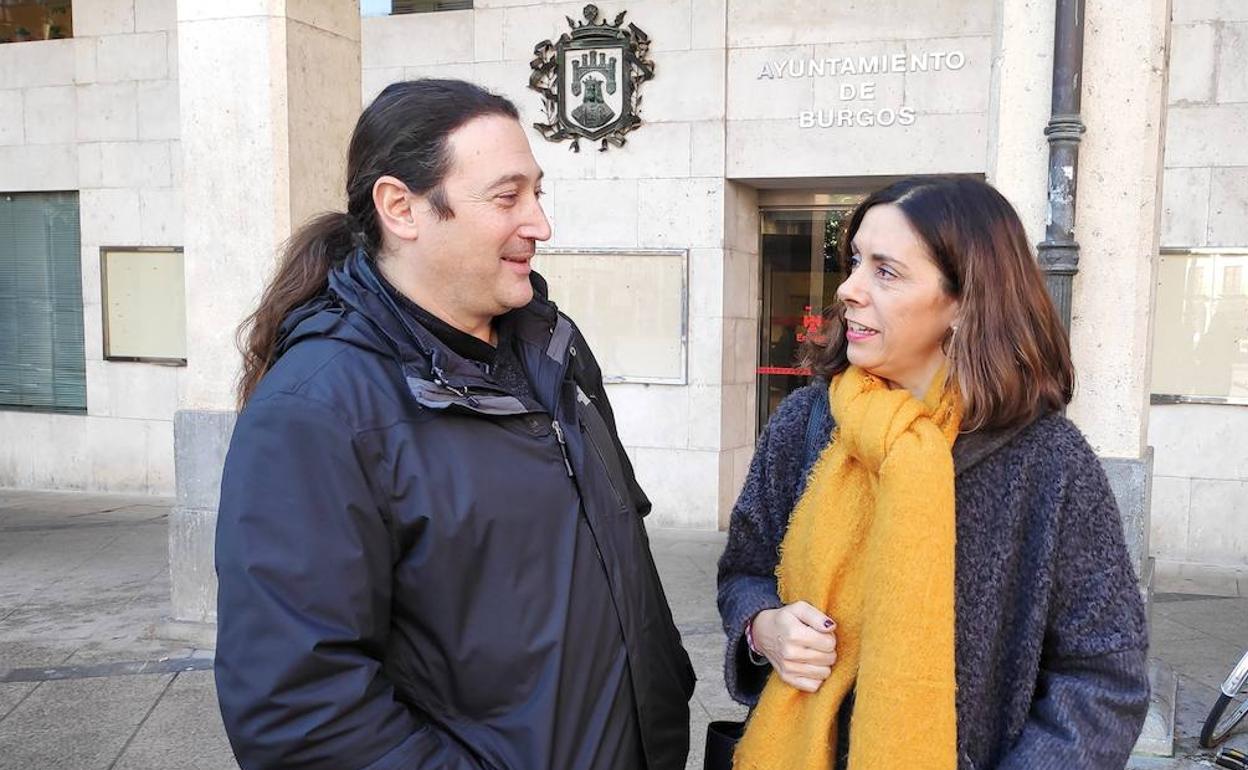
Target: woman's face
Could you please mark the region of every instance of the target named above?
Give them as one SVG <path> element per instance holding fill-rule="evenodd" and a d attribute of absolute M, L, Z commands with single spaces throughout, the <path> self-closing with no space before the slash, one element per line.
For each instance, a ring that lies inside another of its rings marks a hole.
<path fill-rule="evenodd" d="M 941 271 L 900 208 L 891 204 L 881 204 L 868 209 L 852 242 L 851 273 L 836 293 L 844 305 L 849 362 L 922 398 L 945 359 L 941 344 L 958 314 L 959 302 L 946 292 Z"/>

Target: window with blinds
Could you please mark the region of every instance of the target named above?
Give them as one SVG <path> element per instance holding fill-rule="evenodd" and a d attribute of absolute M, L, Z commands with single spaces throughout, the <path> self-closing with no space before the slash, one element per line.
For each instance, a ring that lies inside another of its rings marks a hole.
<path fill-rule="evenodd" d="M 86 411 L 84 338 L 78 196 L 76 192 L 0 194 L 0 408 L 17 408 L 48 411 Z"/>
<path fill-rule="evenodd" d="M 469 10 L 473 8 L 473 0 L 361 0 L 361 15 L 366 16 L 379 16 L 446 11 Z"/>

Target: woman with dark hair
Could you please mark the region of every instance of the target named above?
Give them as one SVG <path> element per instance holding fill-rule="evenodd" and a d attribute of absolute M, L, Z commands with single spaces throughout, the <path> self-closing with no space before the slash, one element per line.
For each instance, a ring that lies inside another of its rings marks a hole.
<path fill-rule="evenodd" d="M 1048 295 L 1017 215 L 1003 196 L 984 182 L 963 178 L 912 178 L 869 195 L 848 220 L 841 248 L 851 269 L 806 356 L 816 380 L 781 403 L 760 438 L 750 473 L 732 514 L 728 543 L 719 565 L 719 606 L 727 635 L 726 680 L 732 697 L 754 707 L 736 752 L 735 767 L 753 770 L 849 767 L 854 770 L 909 766 L 940 770 L 1123 768 L 1143 722 L 1148 703 L 1145 618 L 1113 495 L 1095 454 L 1079 431 L 1060 413 L 1071 397 L 1074 377 L 1066 334 Z"/>
<path fill-rule="evenodd" d="M 298 230 L 246 325 L 239 414 L 222 478 L 216 546 L 218 596 L 217 691 L 226 732 L 243 770 L 562 768 L 679 770 L 685 765 L 693 674 L 658 579 L 641 517 L 650 509 L 620 444 L 595 358 L 570 319 L 557 311 L 530 265 L 537 244 L 552 233 L 539 201 L 542 177 L 513 104 L 465 81 L 421 80 L 390 84 L 360 116 L 350 146 L 346 174 L 347 212 L 325 214 Z"/>

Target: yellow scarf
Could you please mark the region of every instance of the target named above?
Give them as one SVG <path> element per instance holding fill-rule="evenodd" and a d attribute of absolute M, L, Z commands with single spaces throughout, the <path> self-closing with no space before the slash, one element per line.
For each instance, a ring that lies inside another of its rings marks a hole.
<path fill-rule="evenodd" d="M 733 766 L 739 770 L 831 770 L 836 758 L 836 714 L 848 690 L 855 688 L 848 769 L 875 770 L 914 765 L 930 770 L 953 770 L 957 767 L 954 638 L 955 603 L 954 584 L 955 532 L 954 471 L 951 449 L 959 428 L 962 406 L 954 385 L 945 386 L 945 371 L 938 374 L 923 403 L 854 366 L 834 378 L 829 389 L 830 409 L 837 426 L 833 441 L 816 462 L 807 488 L 792 512 L 777 571 L 780 598 L 787 604 L 803 599 L 836 620 L 837 662 L 817 693 L 804 693 L 785 684 L 772 672 L 736 752 Z"/>

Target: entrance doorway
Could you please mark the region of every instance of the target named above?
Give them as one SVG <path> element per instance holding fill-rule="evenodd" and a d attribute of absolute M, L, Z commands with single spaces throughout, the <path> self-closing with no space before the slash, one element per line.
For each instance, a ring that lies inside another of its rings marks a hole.
<path fill-rule="evenodd" d="M 761 300 L 759 361 L 757 369 L 757 419 L 759 432 L 785 397 L 809 381 L 810 371 L 799 364 L 799 351 L 808 334 L 817 329 L 824 308 L 831 304 L 848 271 L 839 254 L 842 226 L 856 204 L 866 196 L 853 194 L 795 196 L 791 194 L 774 195 L 772 206 L 761 200 L 760 223 Z"/>

